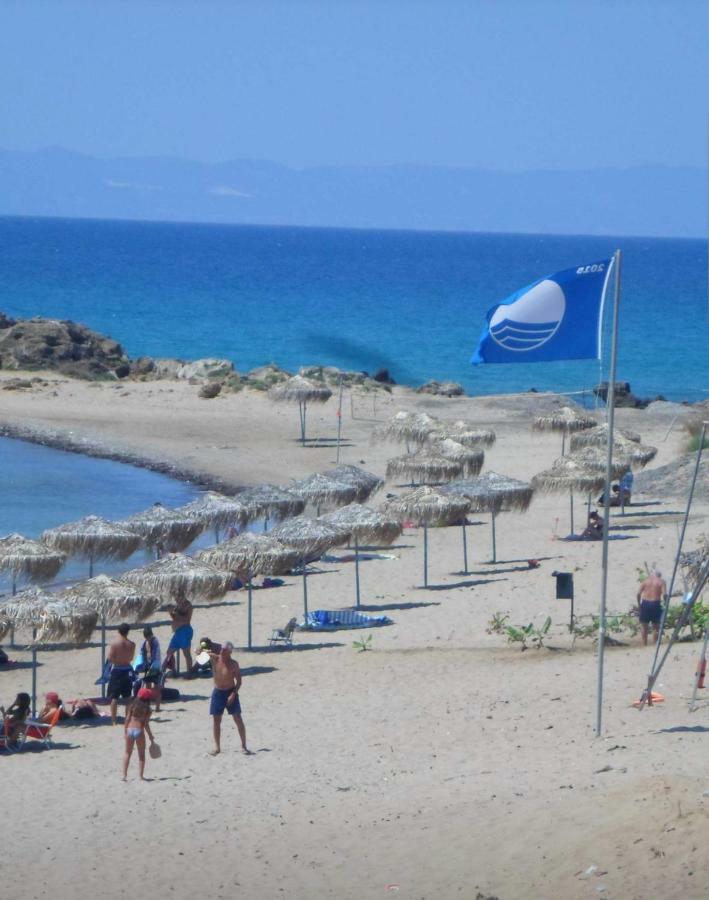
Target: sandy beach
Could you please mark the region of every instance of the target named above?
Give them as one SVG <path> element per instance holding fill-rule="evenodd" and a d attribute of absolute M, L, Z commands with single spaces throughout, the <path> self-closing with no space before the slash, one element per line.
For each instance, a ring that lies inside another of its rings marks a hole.
<path fill-rule="evenodd" d="M 631 707 L 644 687 L 653 652 L 635 637 L 607 650 L 603 736 L 595 739 L 596 653 L 591 641 L 570 640 L 568 601 L 555 600 L 553 570 L 574 572 L 577 615 L 596 613 L 600 597 L 601 543 L 568 542 L 569 496 L 537 495 L 527 514 L 503 513 L 497 519 L 497 563 L 491 564 L 489 516 L 471 515 L 468 574 L 463 572 L 460 528 L 430 530 L 429 590 L 422 588 L 422 532 L 408 528 L 395 544 L 362 563 L 362 598 L 369 610 L 391 616 L 394 625 L 366 632 L 298 633 L 292 651 L 262 649 L 271 630 L 302 613 L 301 582 L 289 575 L 284 586 L 255 592 L 255 652 L 246 651 L 246 595 L 242 590 L 194 611 L 195 633 L 234 641 L 244 674 L 242 705 L 252 757 L 242 756 L 233 724 L 223 722 L 223 755 L 210 759 L 209 680 L 173 681 L 183 696 L 154 715 L 153 728 L 164 756 L 147 764 L 147 784 L 131 769 L 128 785 L 120 781 L 122 730 L 106 724 L 60 726 L 49 752 L 29 743 L 20 755 L 2 754 L 5 864 L 2 877 L 7 897 L 124 898 L 148 889 L 168 897 L 325 898 L 587 898 L 706 897 L 709 868 L 703 844 L 709 836 L 709 780 L 704 772 L 709 706 L 702 696 L 696 713 L 686 709 L 699 644 L 677 644 L 657 684 L 666 701 L 640 713 Z M 250 390 L 203 400 L 195 385 L 176 381 L 87 383 L 46 373 L 32 390 L 0 391 L 0 427 L 4 432 L 147 465 L 227 490 L 264 481 L 280 484 L 333 466 L 337 399 L 308 409 L 308 433 L 318 440 L 299 446 L 297 409 Z M 372 427 L 400 409 L 421 410 L 450 421 L 462 418 L 494 429 L 498 441 L 486 451 L 485 468 L 527 480 L 559 456 L 560 435 L 533 433 L 531 418 L 560 403 L 554 395 L 443 399 L 396 387 L 392 393 L 343 398 L 341 459 L 384 476 L 387 459 L 404 451 L 395 445 L 371 443 Z M 613 509 L 608 610 L 626 613 L 635 602 L 638 568 L 655 563 L 670 575 L 685 499 L 640 495 L 624 517 Z M 97 640 L 87 648 L 43 651 L 38 686 L 67 698 L 92 694 L 98 666 Z M 683 407 L 655 403 L 646 410 L 618 409 L 617 424 L 634 430 L 659 451 L 649 470 L 673 461 L 683 450 Z M 349 550 L 337 548 L 309 580 L 310 608 L 337 609 L 354 603 L 354 568 Z M 517 626 L 553 618 L 546 648 L 523 651 L 486 627 L 496 611 Z M 0 672 L 0 697 L 5 705 L 30 684 L 28 668 Z M 709 499 L 702 493 L 691 512 L 686 547 L 707 531 Z M 159 614 L 156 633 L 165 647 L 170 635 L 167 617 Z M 359 653 L 351 642 L 372 633 L 372 651 Z M 388 483 L 372 504 L 403 488 Z M 584 518 L 584 497 L 577 498 L 577 524 Z"/>

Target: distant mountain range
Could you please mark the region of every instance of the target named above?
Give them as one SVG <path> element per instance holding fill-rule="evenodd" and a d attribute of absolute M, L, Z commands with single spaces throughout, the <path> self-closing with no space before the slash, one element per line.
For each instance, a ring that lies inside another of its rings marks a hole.
<path fill-rule="evenodd" d="M 471 168 L 416 165 L 315 167 L 296 169 L 267 161 L 245 160 L 211 164 L 164 157 L 99 159 L 57 147 L 34 152 L 0 151 L 0 215 L 48 216 L 254 224 L 543 233 L 707 237 L 707 175 L 702 169 L 658 166 L 570 171 L 503 172 Z"/>

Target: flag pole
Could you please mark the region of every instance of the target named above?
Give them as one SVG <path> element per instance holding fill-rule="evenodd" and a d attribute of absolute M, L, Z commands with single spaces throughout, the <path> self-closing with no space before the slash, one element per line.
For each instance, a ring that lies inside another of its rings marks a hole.
<path fill-rule="evenodd" d="M 612 465 L 615 391 L 621 273 L 621 250 L 616 250 L 612 264 L 615 268 L 614 306 L 613 311 L 609 381 L 607 396 L 608 415 L 607 419 L 608 434 L 604 497 L 604 514 L 603 533 L 601 597 L 599 613 L 598 662 L 596 722 L 595 733 L 597 737 L 601 735 L 604 661 L 606 604 L 608 575 L 608 542 Z"/>

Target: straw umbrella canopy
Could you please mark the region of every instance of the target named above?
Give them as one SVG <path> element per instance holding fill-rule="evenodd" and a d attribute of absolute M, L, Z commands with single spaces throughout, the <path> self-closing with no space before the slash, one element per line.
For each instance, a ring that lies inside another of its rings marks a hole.
<path fill-rule="evenodd" d="M 125 581 L 101 574 L 90 579 L 78 582 L 57 594 L 57 598 L 95 611 L 102 621 L 112 621 L 125 620 L 140 621 L 146 618 L 159 608 L 161 601 L 157 594 L 141 591 L 134 585 Z"/>
<path fill-rule="evenodd" d="M 246 581 L 248 589 L 248 648 L 252 647 L 252 618 L 253 602 L 252 579 L 255 574 L 279 575 L 288 573 L 297 565 L 301 558 L 300 552 L 285 545 L 270 535 L 246 532 L 215 547 L 206 549 L 197 554 L 197 559 L 208 564 L 234 573 Z"/>
<path fill-rule="evenodd" d="M 204 522 L 192 515 L 187 514 L 177 509 L 169 509 L 158 502 L 148 509 L 122 520 L 119 525 L 140 536 L 147 545 L 156 548 L 159 555 L 163 549 L 169 552 L 180 552 L 188 547 L 204 529 Z"/>
<path fill-rule="evenodd" d="M 496 563 L 496 541 L 495 522 L 497 514 L 504 508 L 520 512 L 526 511 L 531 501 L 534 491 L 529 483 L 490 471 L 477 478 L 452 482 L 440 490 L 446 493 L 465 497 L 471 502 L 471 510 L 491 512 L 492 546 L 492 562 Z M 465 569 L 467 573 L 467 549 L 464 542 Z"/>
<path fill-rule="evenodd" d="M 338 528 L 344 528 L 349 531 L 355 547 L 355 572 L 356 606 L 360 607 L 359 543 L 390 544 L 399 537 L 402 531 L 401 523 L 370 508 L 357 503 L 353 503 L 324 516 L 320 519 Z"/>
<path fill-rule="evenodd" d="M 35 588 L 20 592 L 10 600 L 0 605 L 0 621 L 7 623 L 13 628 L 32 629 L 32 714 L 36 714 L 37 678 L 37 650 L 41 645 L 58 640 L 79 644 L 88 641 L 96 626 L 98 616 L 95 611 L 83 607 L 70 605 L 51 594 Z"/>
<path fill-rule="evenodd" d="M 290 490 L 305 501 L 306 505 L 313 505 L 319 510 L 322 505 L 337 506 L 348 503 L 353 501 L 357 493 L 357 487 L 350 481 L 346 481 L 321 473 L 317 473 L 291 483 Z"/>
<path fill-rule="evenodd" d="M 299 406 L 301 434 L 301 444 L 305 445 L 306 435 L 306 412 L 308 403 L 324 403 L 332 397 L 332 391 L 324 384 L 315 382 L 300 375 L 295 375 L 287 380 L 271 387 L 268 393 L 270 399 L 277 402 L 297 402 Z"/>
<path fill-rule="evenodd" d="M 350 532 L 340 526 L 336 527 L 320 519 L 312 519 L 306 516 L 299 516 L 290 519 L 275 527 L 271 532 L 271 536 L 297 551 L 300 555 L 303 581 L 303 594 L 304 616 L 307 621 L 308 605 L 307 580 L 307 560 L 312 559 L 317 559 L 330 548 L 346 542 L 350 536 Z"/>
<path fill-rule="evenodd" d="M 256 486 L 248 487 L 238 493 L 238 499 L 248 508 L 252 510 L 252 515 L 265 518 L 265 525 L 269 518 L 279 521 L 285 518 L 301 514 L 305 507 L 305 501 L 288 489 L 268 484 L 261 484 Z"/>
<path fill-rule="evenodd" d="M 384 485 L 384 479 L 355 465 L 340 464 L 334 468 L 323 473 L 326 476 L 331 477 L 343 482 L 352 484 L 357 490 L 354 501 L 361 504 Z"/>
<path fill-rule="evenodd" d="M 657 454 L 657 448 L 649 445 L 644 445 L 635 439 L 614 431 L 613 446 L 612 451 L 613 455 L 618 461 L 627 460 L 629 467 L 635 469 L 645 467 Z M 607 446 L 608 434 L 608 429 L 606 425 L 602 425 L 587 432 L 582 432 L 571 437 L 570 444 L 571 451 L 576 454 L 583 453 L 588 450 L 604 451 Z M 603 464 L 605 467 L 605 451 L 603 457 Z"/>
<path fill-rule="evenodd" d="M 372 441 L 385 441 L 422 445 L 427 441 L 432 434 L 439 432 L 444 428 L 444 424 L 439 420 L 425 413 L 413 413 L 405 411 L 399 411 L 386 422 L 378 426 L 372 433 Z"/>
<path fill-rule="evenodd" d="M 258 514 L 255 509 L 245 504 L 242 497 L 230 497 L 214 491 L 207 491 L 197 499 L 179 508 L 178 511 L 198 520 L 206 526 L 214 527 L 217 542 L 219 541 L 220 529 L 246 525 L 251 518 Z"/>
<path fill-rule="evenodd" d="M 16 594 L 16 587 L 18 579 L 23 579 L 35 581 L 45 581 L 54 577 L 66 561 L 66 554 L 43 543 L 32 540 L 18 533 L 13 533 L 0 539 L 0 570 L 10 573 L 12 580 L 12 594 Z"/>
<path fill-rule="evenodd" d="M 386 474 L 388 479 L 399 477 L 409 477 L 413 483 L 438 483 L 458 477 L 463 474 L 463 464 L 431 450 L 422 450 L 414 453 L 390 459 L 387 464 Z"/>
<path fill-rule="evenodd" d="M 422 486 L 411 492 L 387 502 L 380 507 L 382 514 L 403 523 L 411 521 L 424 527 L 424 587 L 428 587 L 428 526 L 438 527 L 450 525 L 464 517 L 471 503 L 467 498 L 452 496 L 432 487 Z"/>
<path fill-rule="evenodd" d="M 97 516 L 90 515 L 74 522 L 64 524 L 43 532 L 40 538 L 43 542 L 72 556 L 80 556 L 89 560 L 89 576 L 93 576 L 93 566 L 96 559 L 125 560 L 137 550 L 141 543 L 141 539 L 139 535 L 120 525 Z"/>
<path fill-rule="evenodd" d="M 433 451 L 438 453 L 448 459 L 461 464 L 462 468 L 461 474 L 465 477 L 477 476 L 481 470 L 484 463 L 484 451 L 470 448 L 451 438 L 447 437 L 439 441 L 432 445 Z"/>
<path fill-rule="evenodd" d="M 568 406 L 564 406 L 552 412 L 535 418 L 532 425 L 533 430 L 559 432 L 567 434 L 594 427 L 598 424 L 596 419 L 584 413 L 581 409 Z"/>
<path fill-rule="evenodd" d="M 147 591 L 154 592 L 163 600 L 170 600 L 183 597 L 190 600 L 200 599 L 209 601 L 221 598 L 229 590 L 233 577 L 231 573 L 217 568 L 201 560 L 175 553 L 166 556 L 146 566 L 124 573 L 120 579 Z"/>
<path fill-rule="evenodd" d="M 458 420 L 450 424 L 442 421 L 440 433 L 441 437 L 449 437 L 461 444 L 467 447 L 491 446 L 496 441 L 496 435 L 494 431 L 486 429 L 477 428 L 463 420 Z"/>
<path fill-rule="evenodd" d="M 608 427 L 607 422 L 594 427 L 577 432 L 571 437 L 570 448 L 572 452 L 585 446 L 607 446 L 608 436 Z M 614 439 L 621 438 L 639 444 L 641 443 L 641 435 L 631 430 L 614 427 Z"/>

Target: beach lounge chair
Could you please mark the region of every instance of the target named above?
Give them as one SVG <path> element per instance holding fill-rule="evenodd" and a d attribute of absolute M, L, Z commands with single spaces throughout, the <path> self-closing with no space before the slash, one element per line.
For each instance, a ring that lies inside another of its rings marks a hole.
<path fill-rule="evenodd" d="M 58 707 L 47 722 L 43 722 L 31 720 L 26 721 L 26 727 L 24 736 L 24 740 L 37 740 L 42 742 L 47 749 L 51 748 L 51 744 L 50 735 L 54 727 L 60 719 L 62 714 L 62 708 Z"/>
<path fill-rule="evenodd" d="M 277 628 L 273 629 L 271 637 L 269 639 L 269 646 L 273 646 L 279 644 L 289 647 L 292 647 L 293 634 L 298 620 L 295 617 L 290 619 L 285 628 L 281 629 Z"/>

